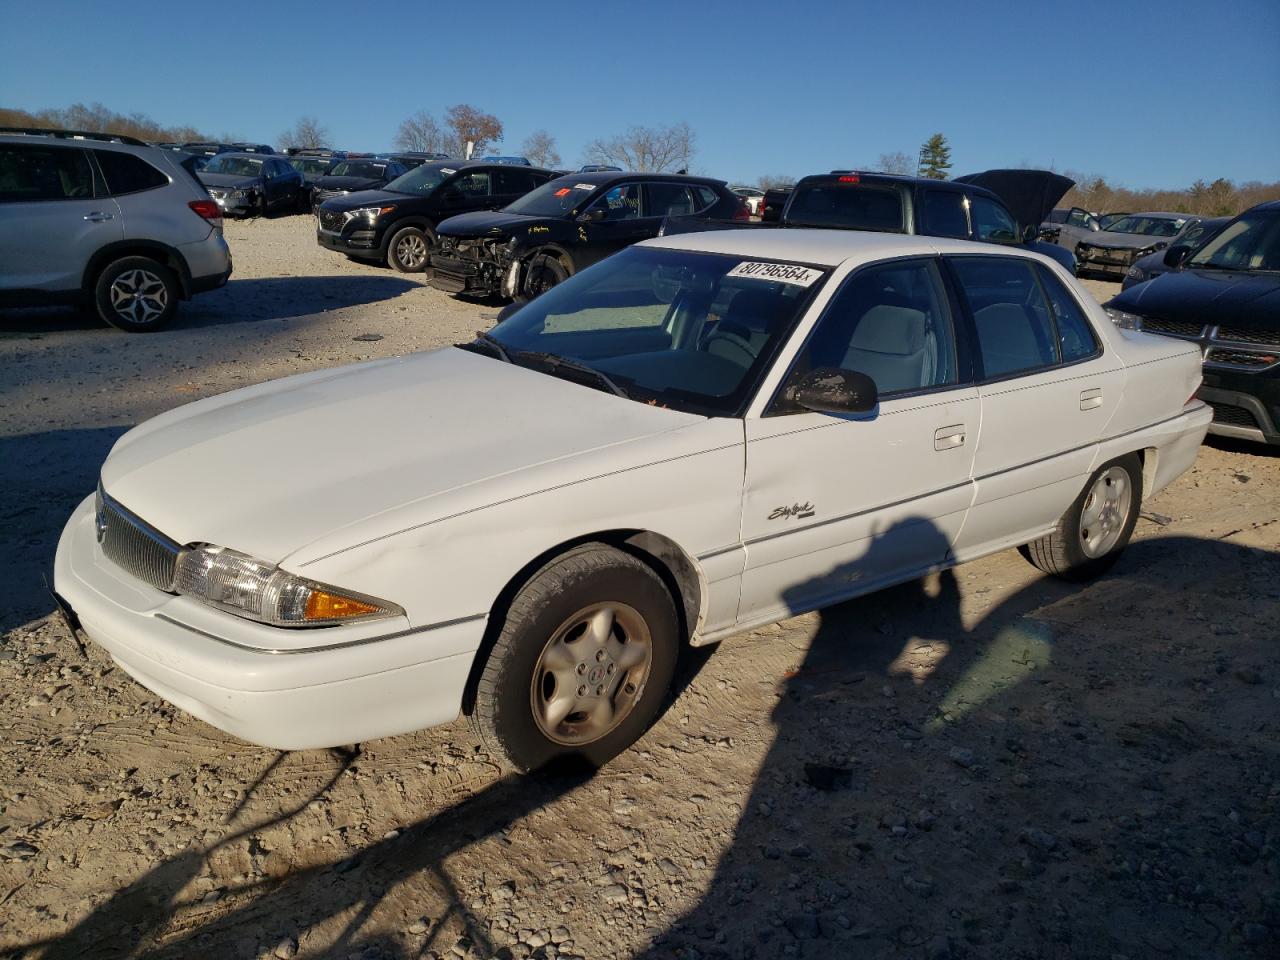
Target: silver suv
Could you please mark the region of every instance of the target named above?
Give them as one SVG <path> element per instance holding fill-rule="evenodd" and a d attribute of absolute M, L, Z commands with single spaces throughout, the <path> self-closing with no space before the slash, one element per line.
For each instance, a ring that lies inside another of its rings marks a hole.
<path fill-rule="evenodd" d="M 133 138 L 81 132 L 0 128 L 0 307 L 92 302 L 103 321 L 129 332 L 160 330 L 173 320 L 178 300 L 225 285 L 233 267 L 223 234 L 221 211 L 198 181 L 179 163 L 180 155 L 148 146 Z"/>

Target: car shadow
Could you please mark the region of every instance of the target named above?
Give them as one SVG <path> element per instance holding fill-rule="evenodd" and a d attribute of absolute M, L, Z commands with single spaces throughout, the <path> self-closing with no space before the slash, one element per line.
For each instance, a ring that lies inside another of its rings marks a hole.
<path fill-rule="evenodd" d="M 390 300 L 421 288 L 424 284 L 398 276 L 374 276 L 363 274 L 339 274 L 326 276 L 280 277 L 232 279 L 223 287 L 181 302 L 171 328 L 151 335 L 159 336 L 188 329 L 301 318 L 339 309 L 357 307 Z M 41 307 L 0 311 L 0 336 L 37 335 L 64 331 L 108 329 L 90 307 Z"/>
<path fill-rule="evenodd" d="M 1241 582 L 1280 583 L 1280 553 L 1211 540 L 1165 535 L 1131 545 L 1112 575 L 1088 586 L 1037 577 L 985 607 L 978 587 L 963 606 L 956 572 L 947 571 L 822 610 L 802 663 L 785 680 L 770 718 L 775 735 L 728 845 L 698 900 L 637 953 L 649 960 L 748 960 L 778 957 L 1145 956 L 1234 956 L 1215 911 L 1267 885 L 1266 862 L 1229 849 L 1204 851 L 1191 833 L 1203 819 L 1182 795 L 1202 800 L 1201 782 L 1242 783 L 1280 762 L 1276 737 L 1226 741 L 1213 725 L 1217 705 L 1199 673 L 1205 657 L 1227 669 L 1261 649 L 1260 643 L 1227 655 L 1222 634 L 1181 632 L 1173 646 L 1164 627 L 1209 603 L 1222 616 L 1248 616 L 1251 599 L 1230 588 Z M 229 889 L 227 910 L 174 924 L 179 892 L 211 850 L 163 861 L 95 908 L 63 938 L 21 945 L 45 958 L 223 955 L 238 938 L 290 916 L 294 930 L 341 917 L 340 939 L 321 951 L 335 957 L 372 943 L 384 958 L 446 954 L 439 921 L 421 946 L 362 926 L 384 896 L 403 885 L 442 892 L 480 957 L 514 955 L 492 939 L 481 901 L 467 902 L 449 877 L 448 858 L 589 786 L 587 774 L 546 773 L 499 779 L 463 800 L 347 857 Z M 829 572 L 846 577 L 875 571 L 889 530 L 856 561 Z M 1238 823 L 1265 816 L 1265 797 L 1234 792 L 1230 803 Z M 1098 666 L 1099 644 L 1123 646 L 1129 672 L 1105 672 Z M 680 847 L 726 846 L 690 824 Z M 913 536 L 944 544 L 941 533 L 915 523 Z M 1160 871 L 1138 870 L 1158 849 Z M 1156 665 L 1169 674 L 1166 684 L 1151 683 Z M 1270 693 L 1261 685 L 1247 688 L 1259 702 Z"/>

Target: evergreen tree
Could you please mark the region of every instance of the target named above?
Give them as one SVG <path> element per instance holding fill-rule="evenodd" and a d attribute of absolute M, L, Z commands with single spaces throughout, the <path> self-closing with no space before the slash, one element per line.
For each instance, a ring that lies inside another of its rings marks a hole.
<path fill-rule="evenodd" d="M 952 165 L 950 158 L 951 151 L 944 134 L 938 133 L 930 137 L 921 148 L 919 155 L 918 175 L 932 179 L 945 180 Z"/>

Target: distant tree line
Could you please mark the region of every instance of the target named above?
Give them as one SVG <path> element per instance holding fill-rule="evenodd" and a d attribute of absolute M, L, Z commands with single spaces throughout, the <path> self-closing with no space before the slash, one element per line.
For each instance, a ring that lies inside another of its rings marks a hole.
<path fill-rule="evenodd" d="M 86 104 L 77 103 L 64 109 L 50 109 L 32 112 L 13 108 L 0 107 L 0 126 L 69 129 L 134 137 L 146 141 L 161 141 L 184 142 L 207 139 L 197 128 L 190 126 L 165 127 L 142 113 L 121 114 L 109 109 L 101 103 Z"/>

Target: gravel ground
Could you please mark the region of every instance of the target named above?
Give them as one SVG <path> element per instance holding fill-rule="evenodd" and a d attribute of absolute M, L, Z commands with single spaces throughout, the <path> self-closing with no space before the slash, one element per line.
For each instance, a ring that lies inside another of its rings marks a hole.
<path fill-rule="evenodd" d="M 126 427 L 182 402 L 284 374 L 452 343 L 487 325 L 496 307 L 458 302 L 390 271 L 351 263 L 314 246 L 307 217 L 228 224 L 237 270 L 229 287 L 186 304 L 175 329 L 160 335 L 126 336 L 70 311 L 36 311 L 0 316 L 0 727 L 0 953 L 34 957 L 607 957 L 1128 958 L 1274 957 L 1280 949 L 1280 670 L 1280 457 L 1259 447 L 1212 442 L 1189 473 L 1147 504 L 1133 544 L 1110 576 L 1084 587 L 1044 579 L 1013 550 L 913 584 L 757 631 L 690 658 L 671 707 L 637 746 L 592 778 L 502 778 L 461 724 L 368 744 L 358 757 L 323 751 L 282 754 L 239 743 L 153 697 L 94 650 L 83 660 L 51 616 L 41 579 L 68 511 L 92 487 L 102 456 Z M 1088 283 L 1102 300 L 1116 285 Z"/>

